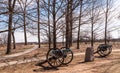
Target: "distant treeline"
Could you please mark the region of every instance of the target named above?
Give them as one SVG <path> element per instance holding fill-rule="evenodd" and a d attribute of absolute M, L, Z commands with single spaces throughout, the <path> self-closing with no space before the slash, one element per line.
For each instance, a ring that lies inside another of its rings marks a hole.
<path fill-rule="evenodd" d="M 117 38 L 118 39 L 112 39 L 106 41 L 108 42 L 120 42 L 120 37 L 119 39 Z M 94 42 L 104 42 L 106 40 L 102 39 L 98 39 L 94 40 Z M 29 45 L 36 44 L 38 44 L 38 42 L 28 42 Z M 80 42 L 91 42 L 91 40 L 80 40 Z M 18 46 L 19 44 L 22 45 L 23 44 L 24 46 L 24 42 L 19 42 L 21 43 L 16 43 Z M 41 42 L 41 44 L 48 44 L 48 42 Z M 78 40 L 74 40 L 73 43 L 76 43 L 77 41 Z M 58 44 L 63 43 L 63 42 L 57 42 Z M 66 42 L 64 42 L 64 43 L 65 43 Z"/>

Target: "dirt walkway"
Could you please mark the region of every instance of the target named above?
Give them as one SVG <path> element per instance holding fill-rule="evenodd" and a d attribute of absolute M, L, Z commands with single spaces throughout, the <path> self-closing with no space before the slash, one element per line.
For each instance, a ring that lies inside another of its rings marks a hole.
<path fill-rule="evenodd" d="M 13 54 L 0 57 L 0 60 L 3 60 L 15 57 L 23 55 L 31 52 L 39 48 L 38 47 L 36 44 L 34 47 L 23 52 L 21 52 Z"/>

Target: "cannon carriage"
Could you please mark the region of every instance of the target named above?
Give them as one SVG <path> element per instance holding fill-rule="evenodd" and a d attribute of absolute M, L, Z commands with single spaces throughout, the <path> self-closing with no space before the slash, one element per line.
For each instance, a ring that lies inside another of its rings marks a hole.
<path fill-rule="evenodd" d="M 98 50 L 94 52 L 94 54 L 98 53 L 101 57 L 104 57 L 109 55 L 112 51 L 112 45 L 106 44 L 100 44 L 97 49 Z"/>
<path fill-rule="evenodd" d="M 48 64 L 53 67 L 58 67 L 62 65 L 66 65 L 70 63 L 73 59 L 73 53 L 70 48 L 62 47 L 61 49 L 55 48 L 56 49 L 53 48 L 48 51 L 46 57 Z"/>

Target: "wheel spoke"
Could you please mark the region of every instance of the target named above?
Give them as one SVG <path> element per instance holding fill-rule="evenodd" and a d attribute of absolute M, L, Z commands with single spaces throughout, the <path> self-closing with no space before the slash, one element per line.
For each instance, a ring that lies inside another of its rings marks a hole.
<path fill-rule="evenodd" d="M 55 54 L 51 52 L 56 50 L 50 49 L 47 54 L 46 57 L 50 66 L 55 67 L 57 67 L 61 65 L 63 63 L 61 63 L 63 59 L 60 59 L 58 56 L 54 55 Z"/>

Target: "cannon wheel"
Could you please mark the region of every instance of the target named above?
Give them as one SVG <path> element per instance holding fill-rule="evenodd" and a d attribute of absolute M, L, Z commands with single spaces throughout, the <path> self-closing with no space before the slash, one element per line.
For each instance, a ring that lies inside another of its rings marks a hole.
<path fill-rule="evenodd" d="M 57 67 L 61 66 L 62 62 L 63 62 L 64 58 L 60 57 L 56 57 L 55 54 L 51 53 L 57 49 L 50 49 L 47 53 L 46 58 L 49 65 L 53 67 Z"/>
<path fill-rule="evenodd" d="M 97 50 L 99 55 L 102 57 L 108 56 L 112 51 L 112 48 L 110 47 L 106 48 L 102 49 L 104 48 L 98 48 Z"/>
<path fill-rule="evenodd" d="M 64 56 L 63 57 L 64 59 L 62 60 L 65 60 L 61 63 L 64 65 L 66 65 L 70 63 L 73 59 L 73 53 L 69 48 L 67 52 L 63 52 Z M 62 47 L 61 50 L 66 50 L 67 48 L 66 47 Z"/>

